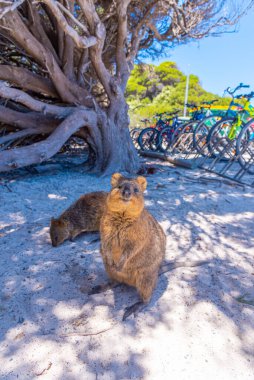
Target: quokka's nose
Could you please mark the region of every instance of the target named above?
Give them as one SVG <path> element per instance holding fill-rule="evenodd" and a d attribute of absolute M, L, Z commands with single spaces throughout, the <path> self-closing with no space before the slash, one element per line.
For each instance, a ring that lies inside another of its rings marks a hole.
<path fill-rule="evenodd" d="M 130 198 L 131 196 L 131 190 L 129 186 L 124 186 L 123 191 L 122 189 L 122 194 L 124 198 Z"/>

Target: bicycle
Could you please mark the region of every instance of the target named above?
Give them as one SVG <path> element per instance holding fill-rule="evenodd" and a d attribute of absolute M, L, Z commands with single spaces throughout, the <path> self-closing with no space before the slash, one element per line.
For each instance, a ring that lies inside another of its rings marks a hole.
<path fill-rule="evenodd" d="M 173 133 L 163 136 L 161 131 L 161 136 L 159 138 L 164 144 L 164 151 L 170 149 L 176 153 L 187 153 L 193 150 L 194 144 L 193 138 L 193 134 L 199 123 L 214 119 L 214 117 L 211 112 L 210 109 L 213 103 L 217 101 L 217 99 L 208 102 L 204 102 L 199 106 L 193 103 L 189 104 L 187 102 L 186 107 L 194 109 L 194 112 L 191 119 L 187 122 L 181 125 L 174 129 Z M 164 135 L 166 134 L 166 128 L 163 132 Z M 161 147 L 161 143 L 159 143 L 159 147 Z"/>
<path fill-rule="evenodd" d="M 142 150 L 151 150 L 156 151 L 158 148 L 158 138 L 159 132 L 171 124 L 170 123 L 173 119 L 173 123 L 176 123 L 176 117 L 177 113 L 179 113 L 179 111 L 174 111 L 176 112 L 168 113 L 168 112 L 157 114 L 153 117 L 157 120 L 155 126 L 153 126 L 143 129 L 139 135 L 137 140 L 139 145 Z M 173 116 L 174 115 L 175 117 L 167 118 L 163 119 L 163 115 L 169 116 Z"/>
<path fill-rule="evenodd" d="M 241 95 L 234 96 L 235 92 L 242 88 L 248 88 L 250 86 L 241 84 L 232 91 L 229 87 L 226 91 L 231 95 L 232 99 L 229 106 L 227 111 L 224 117 L 219 121 L 210 129 L 207 139 L 207 146 L 209 153 L 210 157 L 215 157 L 223 155 L 223 158 L 227 160 L 233 157 L 236 153 L 235 144 L 237 138 L 240 132 L 246 123 L 247 119 L 245 118 L 249 117 L 249 113 L 250 99 L 254 97 L 254 91 L 249 94 Z M 235 103 L 235 99 L 246 99 L 245 104 L 243 105 Z M 238 106 L 238 112 L 232 111 L 232 106 Z"/>
<path fill-rule="evenodd" d="M 138 143 L 138 138 L 140 134 L 143 129 L 137 127 L 130 130 L 130 135 L 132 139 L 134 145 L 137 150 L 141 148 L 140 147 Z M 145 124 L 145 128 L 147 128 L 147 124 L 150 123 L 150 120 L 146 118 L 144 119 L 142 119 L 139 121 Z"/>
<path fill-rule="evenodd" d="M 239 164 L 250 174 L 254 174 L 254 118 L 254 107 L 247 103 L 245 106 L 247 109 L 247 111 L 252 118 L 250 119 L 242 129 L 237 139 L 236 146 L 236 155 L 238 159 Z"/>

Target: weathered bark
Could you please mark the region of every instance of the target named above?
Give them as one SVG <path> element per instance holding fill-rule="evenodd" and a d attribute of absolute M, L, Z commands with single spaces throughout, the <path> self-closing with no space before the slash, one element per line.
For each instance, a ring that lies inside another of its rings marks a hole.
<path fill-rule="evenodd" d="M 39 113 L 34 112 L 30 112 L 24 113 L 16 111 L 0 105 L 0 122 L 17 127 L 22 129 L 33 128 L 43 128 L 47 126 L 54 128 L 59 124 L 60 120 L 55 119 Z"/>
<path fill-rule="evenodd" d="M 101 170 L 106 174 L 111 174 L 118 171 L 129 173 L 135 173 L 139 170 L 140 165 L 137 153 L 130 137 L 129 131 L 126 125 L 122 125 L 122 123 L 116 123 L 110 119 L 109 119 L 107 124 L 107 128 L 104 128 L 103 133 L 103 142 L 104 154 L 102 160 Z"/>
<path fill-rule="evenodd" d="M 22 20 L 17 11 L 13 12 L 9 13 L 1 20 L 0 18 L 0 32 L 7 34 L 10 38 L 14 40 L 17 45 L 21 47 L 41 65 L 47 70 L 52 81 L 60 97 L 64 102 L 72 104 L 80 104 L 88 106 L 93 106 L 92 96 L 87 92 L 82 89 L 76 84 L 74 84 L 65 76 L 51 52 L 44 47 L 32 34 Z"/>
<path fill-rule="evenodd" d="M 10 133 L 7 135 L 0 138 L 0 145 L 8 143 L 15 140 L 19 140 L 21 138 L 35 135 L 46 134 L 50 134 L 48 133 L 52 132 L 53 128 L 46 126 L 45 127 L 33 128 L 28 128 L 17 132 L 11 133 Z"/>
<path fill-rule="evenodd" d="M 14 84 L 24 90 L 28 90 L 50 97 L 57 98 L 58 96 L 56 91 L 52 83 L 49 79 L 42 77 L 33 73 L 27 69 L 14 66 L 6 65 L 0 65 L 0 79 Z"/>
<path fill-rule="evenodd" d="M 122 97 L 122 101 L 118 100 L 114 104 L 110 109 L 109 112 L 100 117 L 100 129 L 101 138 L 103 143 L 102 148 L 103 148 L 99 155 L 97 152 L 95 169 L 104 173 L 105 174 L 111 174 L 117 170 L 128 173 L 136 173 L 138 170 L 140 165 L 137 153 L 130 137 L 128 126 L 129 124 L 129 119 L 127 109 L 127 104 Z"/>
<path fill-rule="evenodd" d="M 76 110 L 61 123 L 48 138 L 41 142 L 36 143 L 29 146 L 0 152 L 0 171 L 7 171 L 38 163 L 48 159 L 58 152 L 59 150 L 72 134 L 73 134 L 81 128 L 88 124 L 91 125 L 96 124 L 97 117 L 95 113 L 80 107 Z"/>
<path fill-rule="evenodd" d="M 130 138 L 128 127 L 128 120 L 127 107 L 125 103 L 120 106 L 116 101 L 115 108 L 118 104 L 117 110 L 111 111 L 110 115 L 101 110 L 96 113 L 87 109 L 77 107 L 75 111 L 62 122 L 56 129 L 51 126 L 45 126 L 45 121 L 35 128 L 30 127 L 34 124 L 34 112 L 32 117 L 33 122 L 26 128 L 22 131 L 11 134 L 0 138 L 0 144 L 26 136 L 37 135 L 40 133 L 48 134 L 53 130 L 49 137 L 41 142 L 30 145 L 27 147 L 17 148 L 13 150 L 7 150 L 0 152 L 0 171 L 6 171 L 41 162 L 53 156 L 60 149 L 70 136 L 82 128 L 87 128 L 86 138 L 92 150 L 93 158 L 93 164 L 91 168 L 94 172 L 110 174 L 118 170 L 125 172 L 133 173 L 137 171 L 139 166 L 137 154 Z M 21 116 L 15 111 L 11 111 L 11 114 Z M 31 113 L 22 115 L 28 119 Z"/>
<path fill-rule="evenodd" d="M 0 97 L 7 99 L 11 99 L 26 106 L 30 109 L 34 111 L 41 112 L 46 115 L 52 115 L 60 118 L 68 115 L 73 111 L 73 107 L 62 107 L 45 103 L 37 100 L 32 97 L 24 92 L 23 91 L 11 88 L 2 81 L 0 81 Z"/>

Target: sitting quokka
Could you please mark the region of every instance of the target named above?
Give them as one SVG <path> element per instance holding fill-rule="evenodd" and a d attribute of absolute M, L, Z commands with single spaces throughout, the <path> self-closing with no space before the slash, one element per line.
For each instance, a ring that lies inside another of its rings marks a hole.
<path fill-rule="evenodd" d="M 135 179 L 124 178 L 120 173 L 114 173 L 111 180 L 112 188 L 108 195 L 106 203 L 106 208 L 101 220 L 100 230 L 101 238 L 101 253 L 107 274 L 113 282 L 122 283 L 135 287 L 140 295 L 142 302 L 138 302 L 125 310 L 123 321 L 131 314 L 143 308 L 145 304 L 149 302 L 156 284 L 160 267 L 165 256 L 166 242 L 166 238 L 162 229 L 158 223 L 153 217 L 144 207 L 144 199 L 143 192 L 145 191 L 147 183 L 145 178 L 140 176 Z M 97 293 L 103 290 L 103 286 L 97 286 L 91 293 Z"/>
<path fill-rule="evenodd" d="M 53 247 L 56 247 L 66 240 L 68 239 L 72 240 L 78 235 L 83 232 L 88 232 L 99 231 L 101 217 L 105 209 L 106 204 L 107 192 L 93 192 L 83 195 L 56 219 L 52 218 L 50 228 L 50 235 Z"/>

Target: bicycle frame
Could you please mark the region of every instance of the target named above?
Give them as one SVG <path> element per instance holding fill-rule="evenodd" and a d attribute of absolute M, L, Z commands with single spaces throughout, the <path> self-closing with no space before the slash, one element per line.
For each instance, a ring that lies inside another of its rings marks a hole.
<path fill-rule="evenodd" d="M 229 131 L 227 136 L 230 140 L 234 140 L 238 135 L 240 132 L 242 128 L 243 123 L 245 123 L 249 120 L 246 120 L 251 117 L 254 117 L 254 107 L 250 104 L 250 100 L 247 98 L 246 97 L 246 101 L 241 111 L 237 114 L 236 119 L 233 123 Z"/>

